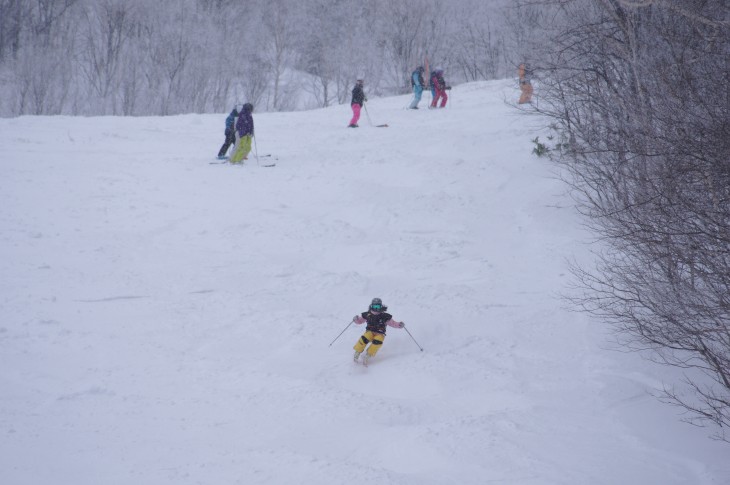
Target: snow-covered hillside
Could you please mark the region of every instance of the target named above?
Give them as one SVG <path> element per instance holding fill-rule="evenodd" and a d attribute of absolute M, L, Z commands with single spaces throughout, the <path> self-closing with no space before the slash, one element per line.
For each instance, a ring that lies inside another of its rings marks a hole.
<path fill-rule="evenodd" d="M 729 446 L 709 439 L 711 431 L 683 424 L 677 411 L 650 396 L 674 370 L 655 367 L 634 355 L 610 351 L 610 336 L 600 322 L 566 311 L 559 297 L 569 280 L 565 258 L 589 259 L 588 237 L 548 162 L 530 155 L 539 120 L 520 115 L 504 103 L 519 96 L 513 81 L 456 86 L 448 109 L 406 111 L 407 97 L 372 99 L 358 129 L 348 129 L 349 105 L 296 113 L 255 114 L 258 155 L 272 154 L 277 167 L 261 168 L 253 156 L 245 166 L 211 165 L 223 139 L 224 114 L 150 118 L 26 117 L 0 120 L 0 479 L 2 485 L 377 484 L 700 485 L 730 484 Z M 403 330 L 389 329 L 385 344 L 368 369 L 352 363 L 352 347 L 364 329 L 347 323 L 379 296 L 397 320 L 403 320 L 424 351 Z"/>

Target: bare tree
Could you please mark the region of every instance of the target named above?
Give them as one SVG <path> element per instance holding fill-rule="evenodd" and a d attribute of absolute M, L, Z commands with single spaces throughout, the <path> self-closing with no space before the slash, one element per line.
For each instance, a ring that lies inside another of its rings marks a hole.
<path fill-rule="evenodd" d="M 181 98 L 183 91 L 185 71 L 191 61 L 194 41 L 189 29 L 192 25 L 189 10 L 185 8 L 185 4 L 181 1 L 179 10 L 168 17 L 153 16 L 145 27 L 147 46 L 146 50 L 149 56 L 149 69 L 146 74 L 148 88 L 158 101 L 158 115 L 164 115 L 174 114 L 177 110 L 176 101 Z"/>
<path fill-rule="evenodd" d="M 720 0 L 648 0 L 641 2 L 606 0 L 594 2 L 565 0 L 553 3 L 560 27 L 548 43 L 529 46 L 540 61 L 533 64 L 541 73 L 538 111 L 553 118 L 561 144 L 552 154 L 567 171 L 579 205 L 593 230 L 603 240 L 596 270 L 575 268 L 583 293 L 574 299 L 579 306 L 614 324 L 622 343 L 666 364 L 685 369 L 686 386 L 668 386 L 665 398 L 689 410 L 698 423 L 714 422 L 720 438 L 727 439 L 725 430 L 730 424 L 730 232 L 730 64 L 730 18 L 727 4 Z"/>
<path fill-rule="evenodd" d="M 9 54 L 14 59 L 16 59 L 21 43 L 21 34 L 23 23 L 23 19 L 29 17 L 29 7 L 21 0 L 0 0 L 0 62 L 6 59 Z"/>
<path fill-rule="evenodd" d="M 122 115 L 129 116 L 137 114 L 137 107 L 143 82 L 143 77 L 140 71 L 140 57 L 137 51 L 133 51 L 125 58 L 127 67 L 122 73 L 120 81 L 120 91 L 118 94 L 120 101 L 120 107 Z"/>
<path fill-rule="evenodd" d="M 335 88 L 334 84 L 339 71 L 339 66 L 343 57 L 343 48 L 356 20 L 351 14 L 352 2 L 329 0 L 319 0 L 306 3 L 305 15 L 312 20 L 308 27 L 320 34 L 312 36 L 303 36 L 303 41 L 299 46 L 297 67 L 309 75 L 309 82 L 304 82 L 304 88 L 314 96 L 318 106 L 325 107 L 330 105 L 336 99 L 334 95 Z"/>
<path fill-rule="evenodd" d="M 20 87 L 17 108 L 19 113 L 36 115 L 49 114 L 60 114 L 69 95 L 71 72 L 60 53 L 54 49 L 42 49 L 38 48 L 32 56 L 22 55 L 14 65 L 15 83 Z"/>
<path fill-rule="evenodd" d="M 243 96 L 257 104 L 257 108 L 280 110 L 312 106 L 301 102 L 304 91 L 320 105 L 348 102 L 354 79 L 366 78 L 368 93 L 373 96 L 409 90 L 409 73 L 428 56 L 432 63 L 447 70 L 450 82 L 491 76 L 496 67 L 499 36 L 491 28 L 488 16 L 496 13 L 496 8 L 512 0 L 457 0 L 448 4 L 434 0 L 313 0 L 309 3 L 292 0 L 105 0 L 0 0 L 0 117 L 25 113 L 112 114 L 171 114 L 192 111 L 224 111 Z M 52 52 L 51 64 L 60 68 L 50 70 L 39 62 Z"/>
<path fill-rule="evenodd" d="M 104 0 L 84 9 L 84 18 L 85 22 L 82 48 L 79 65 L 93 91 L 93 96 L 99 99 L 103 107 L 111 99 L 110 110 L 116 115 L 116 105 L 113 100 L 117 95 L 121 77 L 120 73 L 123 63 L 126 59 L 122 55 L 123 49 L 132 34 L 132 6 L 127 2 L 116 0 Z M 100 112 L 104 113 L 108 111 L 102 107 Z"/>
<path fill-rule="evenodd" d="M 454 51 L 453 66 L 461 71 L 461 77 L 467 81 L 495 79 L 506 74 L 506 69 L 502 66 L 505 56 L 505 47 L 504 34 L 494 27 L 492 19 L 486 11 L 481 14 L 475 15 L 475 9 L 487 10 L 486 6 L 480 3 L 463 6 L 459 10 L 459 17 L 465 19 L 455 34 L 456 41 L 461 47 Z"/>
<path fill-rule="evenodd" d="M 386 1 L 381 7 L 382 18 L 379 23 L 386 64 L 386 81 L 391 91 L 401 93 L 407 92 L 411 89 L 410 74 L 416 66 L 423 64 L 426 57 L 443 60 L 446 56 L 442 55 L 444 44 L 448 42 L 445 27 L 449 18 L 442 3 L 428 0 L 415 3 L 401 0 Z"/>
<path fill-rule="evenodd" d="M 54 29 L 59 21 L 71 11 L 73 6 L 77 4 L 78 0 L 35 0 L 30 10 L 29 16 L 30 28 L 33 38 L 39 41 L 43 47 L 47 47 L 54 42 Z"/>
<path fill-rule="evenodd" d="M 284 0 L 267 0 L 263 13 L 263 24 L 265 28 L 267 43 L 264 47 L 264 55 L 268 62 L 269 67 L 272 74 L 273 86 L 272 100 L 269 106 L 275 110 L 282 110 L 287 108 L 290 101 L 283 94 L 283 85 L 287 68 L 294 63 L 295 46 L 298 39 L 297 30 L 299 24 L 297 3 L 288 3 Z"/>

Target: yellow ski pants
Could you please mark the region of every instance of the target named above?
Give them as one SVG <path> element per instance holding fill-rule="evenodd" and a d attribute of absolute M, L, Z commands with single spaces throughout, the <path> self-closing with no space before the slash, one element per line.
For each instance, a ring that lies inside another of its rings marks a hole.
<path fill-rule="evenodd" d="M 251 150 L 252 139 L 252 135 L 245 135 L 239 139 L 237 144 L 235 145 L 234 152 L 230 159 L 230 163 L 237 163 L 241 162 L 246 159 Z"/>
<path fill-rule="evenodd" d="M 354 350 L 358 352 L 363 352 L 368 344 L 368 343 L 372 343 L 367 349 L 367 354 L 372 357 L 377 353 L 382 346 L 385 336 L 384 334 L 374 332 L 370 331 L 366 331 L 360 338 L 354 346 Z"/>

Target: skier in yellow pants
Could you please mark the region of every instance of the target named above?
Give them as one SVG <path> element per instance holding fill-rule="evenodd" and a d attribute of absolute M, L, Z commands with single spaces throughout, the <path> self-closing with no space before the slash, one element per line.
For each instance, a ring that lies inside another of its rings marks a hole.
<path fill-rule="evenodd" d="M 230 163 L 241 163 L 247 159 L 251 150 L 252 138 L 254 134 L 254 123 L 252 115 L 253 107 L 252 103 L 245 103 L 239 115 L 236 124 L 236 135 L 237 141 L 234 148 L 234 152 L 230 159 Z"/>
<path fill-rule="evenodd" d="M 357 342 L 354 347 L 354 361 L 358 363 L 361 353 L 367 348 L 366 354 L 363 358 L 363 364 L 367 366 L 370 358 L 374 356 L 382 346 L 385 336 L 387 326 L 398 328 L 405 328 L 404 322 L 398 322 L 393 319 L 392 315 L 386 313 L 387 307 L 383 305 L 381 298 L 374 298 L 369 307 L 368 311 L 353 317 L 353 322 L 359 325 L 367 322 L 366 331 Z"/>

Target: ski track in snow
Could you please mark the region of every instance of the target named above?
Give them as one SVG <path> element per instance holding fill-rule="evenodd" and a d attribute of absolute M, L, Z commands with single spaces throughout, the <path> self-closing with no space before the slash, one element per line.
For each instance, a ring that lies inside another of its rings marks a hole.
<path fill-rule="evenodd" d="M 338 484 L 359 482 L 401 485 L 484 484 L 677 484 L 730 484 L 727 445 L 707 439 L 710 431 L 681 424 L 677 412 L 650 395 L 677 374 L 629 355 L 605 350 L 608 334 L 600 323 L 567 311 L 559 298 L 569 280 L 566 259 L 589 261 L 589 240 L 549 162 L 531 155 L 533 137 L 544 134 L 537 119 L 521 115 L 504 103 L 519 96 L 513 81 L 496 81 L 455 86 L 448 109 L 406 111 L 407 96 L 371 100 L 367 111 L 374 124 L 389 123 L 387 128 L 371 127 L 364 112 L 359 129 L 346 129 L 349 105 L 296 113 L 255 113 L 257 151 L 275 154 L 277 167 L 261 168 L 252 156 L 244 166 L 210 165 L 221 142 L 224 115 L 129 118 L 24 117 L 0 120 L 0 423 L 0 467 L 3 485 L 72 484 Z M 382 297 L 397 320 L 403 320 L 425 351 L 421 352 L 406 332 L 390 328 L 382 349 L 368 368 L 351 363 L 352 347 L 364 328 L 351 325 L 333 345 L 327 346 L 375 296 Z"/>

